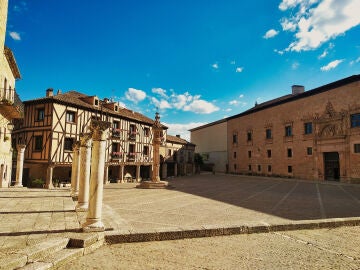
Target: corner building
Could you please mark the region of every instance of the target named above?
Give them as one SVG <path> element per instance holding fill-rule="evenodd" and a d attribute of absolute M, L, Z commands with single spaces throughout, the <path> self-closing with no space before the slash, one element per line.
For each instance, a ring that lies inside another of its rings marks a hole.
<path fill-rule="evenodd" d="M 228 118 L 228 130 L 227 128 L 229 172 L 243 174 L 275 176 L 306 179 L 348 182 L 360 182 L 360 75 L 355 75 L 305 92 L 302 86 L 293 85 L 291 94 L 260 104 L 242 113 Z"/>

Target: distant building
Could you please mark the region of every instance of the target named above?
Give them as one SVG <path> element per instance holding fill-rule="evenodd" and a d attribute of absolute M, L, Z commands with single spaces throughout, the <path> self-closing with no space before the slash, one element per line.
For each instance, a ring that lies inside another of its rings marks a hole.
<path fill-rule="evenodd" d="M 304 92 L 304 86 L 294 85 L 291 94 L 260 104 L 244 112 L 226 119 L 227 125 L 227 145 L 229 173 L 276 176 L 306 179 L 348 182 L 360 182 L 360 75 L 356 75 Z M 209 129 L 203 129 L 203 137 L 196 140 L 207 140 L 206 135 L 212 133 L 210 124 Z M 206 147 L 201 151 L 206 153 Z"/>
<path fill-rule="evenodd" d="M 227 146 L 228 148 L 227 139 L 228 141 L 227 132 L 227 120 L 223 119 L 212 123 L 195 128 L 190 130 L 191 134 L 191 142 L 196 145 L 196 153 L 199 153 L 203 158 L 204 163 L 203 170 L 213 170 L 217 172 L 228 172 L 228 155 Z"/>
<path fill-rule="evenodd" d="M 63 93 L 59 90 L 56 95 L 52 89 L 47 89 L 46 97 L 24 102 L 25 117 L 22 121 L 18 121 L 14 130 L 14 137 L 17 143 L 26 144 L 24 168 L 24 184 L 33 179 L 40 178 L 49 183 L 54 180 L 66 182 L 70 180 L 73 149 L 74 142 L 79 141 L 80 133 L 87 133 L 92 119 L 101 120 L 111 122 L 111 128 L 106 147 L 106 162 L 105 181 L 139 181 L 150 177 L 152 164 L 152 130 L 153 120 L 141 114 L 122 107 L 108 99 L 101 100 L 96 96 L 90 96 L 74 91 Z M 166 128 L 164 125 L 164 135 L 166 139 Z M 53 179 L 48 179 L 51 174 Z"/>
<path fill-rule="evenodd" d="M 180 134 L 176 136 L 168 135 L 167 134 L 166 139 L 160 148 L 161 162 L 161 174 L 160 174 L 162 178 L 177 176 L 189 175 L 193 174 L 195 169 L 194 160 L 195 145 L 189 142 L 184 139 L 180 138 Z"/>
<path fill-rule="evenodd" d="M 12 149 L 11 145 L 12 137 L 11 139 L 12 120 L 18 118 L 22 118 L 22 105 L 20 100 L 15 91 L 15 81 L 21 77 L 15 58 L 12 51 L 4 45 L 6 32 L 7 12 L 8 4 L 8 0 L 2 0 L 0 3 L 0 187 L 7 187 L 11 184 L 12 164 L 12 160 L 13 150 L 16 151 L 16 148 Z"/>

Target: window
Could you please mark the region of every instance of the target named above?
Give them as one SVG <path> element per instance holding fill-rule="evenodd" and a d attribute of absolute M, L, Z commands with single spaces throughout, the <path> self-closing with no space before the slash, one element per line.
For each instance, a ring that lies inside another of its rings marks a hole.
<path fill-rule="evenodd" d="M 66 122 L 76 123 L 75 122 L 75 112 L 69 111 L 67 111 L 66 114 Z"/>
<path fill-rule="evenodd" d="M 287 150 L 287 157 L 292 157 L 292 150 L 293 149 L 289 148 Z"/>
<path fill-rule="evenodd" d="M 43 121 L 44 120 L 45 112 L 44 108 L 40 108 L 38 109 L 37 110 L 37 119 L 35 120 L 39 121 Z"/>
<path fill-rule="evenodd" d="M 119 143 L 112 143 L 112 152 L 118 152 L 119 148 Z"/>
<path fill-rule="evenodd" d="M 248 151 L 248 157 L 251 158 L 252 154 L 252 152 L 250 151 Z"/>
<path fill-rule="evenodd" d="M 312 155 L 312 147 L 307 147 L 307 155 Z"/>
<path fill-rule="evenodd" d="M 285 136 L 288 137 L 292 136 L 292 126 L 286 126 L 285 129 Z"/>
<path fill-rule="evenodd" d="M 94 100 L 94 105 L 97 106 L 99 105 L 99 100 L 97 99 Z"/>
<path fill-rule="evenodd" d="M 249 131 L 247 133 L 247 141 L 252 141 L 252 133 L 253 132 Z"/>
<path fill-rule="evenodd" d="M 258 165 L 258 171 L 261 172 L 261 165 Z"/>
<path fill-rule="evenodd" d="M 270 129 L 266 129 L 266 139 L 271 139 L 272 137 L 272 130 Z"/>
<path fill-rule="evenodd" d="M 272 152 L 269 148 L 267 151 L 267 157 L 270 158 L 271 158 L 272 154 Z"/>
<path fill-rule="evenodd" d="M 144 135 L 145 137 L 149 137 L 150 133 L 150 129 L 146 127 L 145 129 L 144 127 Z"/>
<path fill-rule="evenodd" d="M 120 127 L 120 122 L 118 121 L 113 121 L 113 129 L 119 129 Z"/>
<path fill-rule="evenodd" d="M 288 166 L 288 173 L 292 173 L 292 166 Z"/>
<path fill-rule="evenodd" d="M 136 131 L 136 126 L 134 124 L 130 124 L 130 133 L 135 133 Z"/>
<path fill-rule="evenodd" d="M 171 156 L 172 153 L 171 149 L 168 149 L 168 156 Z"/>
<path fill-rule="evenodd" d="M 149 154 L 149 146 L 144 146 L 143 149 L 143 154 L 146 156 L 150 155 Z"/>
<path fill-rule="evenodd" d="M 271 172 L 272 170 L 272 166 L 270 165 L 268 165 L 268 172 Z"/>
<path fill-rule="evenodd" d="M 304 133 L 307 134 L 312 134 L 312 123 L 310 122 L 308 122 L 304 124 Z"/>
<path fill-rule="evenodd" d="M 236 172 L 237 168 L 237 165 L 235 163 L 234 165 L 234 169 Z"/>
<path fill-rule="evenodd" d="M 129 147 L 129 153 L 135 153 L 135 145 L 134 144 L 130 144 Z"/>
<path fill-rule="evenodd" d="M 251 171 L 252 171 L 252 166 L 250 165 L 248 165 L 248 170 Z"/>
<path fill-rule="evenodd" d="M 351 117 L 351 127 L 360 127 L 360 113 L 356 114 L 353 114 L 349 117 Z"/>
<path fill-rule="evenodd" d="M 354 144 L 354 153 L 360 153 L 360 144 Z"/>
<path fill-rule="evenodd" d="M 64 150 L 67 151 L 72 151 L 72 147 L 74 142 L 74 138 L 65 138 L 64 143 Z"/>
<path fill-rule="evenodd" d="M 35 142 L 34 147 L 34 151 L 40 151 L 42 150 L 43 138 L 42 136 L 35 136 L 34 140 Z"/>
<path fill-rule="evenodd" d="M 237 138 L 237 134 L 233 134 L 233 142 L 234 144 L 238 142 Z"/>
<path fill-rule="evenodd" d="M 233 154 L 233 158 L 236 159 L 237 156 L 237 152 L 234 152 Z"/>

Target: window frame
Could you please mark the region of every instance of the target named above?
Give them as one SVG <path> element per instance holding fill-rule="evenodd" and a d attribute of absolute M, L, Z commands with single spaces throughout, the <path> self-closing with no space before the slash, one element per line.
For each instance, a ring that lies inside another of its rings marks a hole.
<path fill-rule="evenodd" d="M 360 143 L 354 143 L 354 153 L 356 154 L 360 154 Z"/>
<path fill-rule="evenodd" d="M 292 125 L 286 125 L 285 128 L 285 137 L 292 137 L 293 135 Z"/>
<path fill-rule="evenodd" d="M 76 123 L 76 112 L 69 110 L 66 111 L 66 116 L 65 121 L 68 123 Z M 71 118 L 73 118 L 73 121 L 71 121 Z"/>
<path fill-rule="evenodd" d="M 34 136 L 34 140 L 33 151 L 36 152 L 41 152 L 43 149 L 43 136 L 41 135 L 36 135 Z"/>
<path fill-rule="evenodd" d="M 355 114 L 351 114 L 350 117 L 350 124 L 351 128 L 356 128 L 360 127 L 360 113 L 353 113 Z"/>
<path fill-rule="evenodd" d="M 75 138 L 71 137 L 65 137 L 64 140 L 64 145 L 63 149 L 65 153 L 66 152 L 73 151 L 72 147 L 73 147 L 74 142 L 75 144 Z M 70 140 L 71 142 L 71 146 L 69 146 Z"/>
<path fill-rule="evenodd" d="M 308 122 L 304 123 L 304 133 L 305 135 L 309 135 L 313 133 L 313 123 L 311 122 Z"/>
<path fill-rule="evenodd" d="M 311 147 L 307 147 L 307 154 L 308 156 L 312 156 L 313 154 L 313 148 Z"/>
<path fill-rule="evenodd" d="M 266 139 L 272 139 L 272 129 L 271 128 L 267 128 L 265 132 L 266 133 L 265 136 L 266 134 Z"/>
<path fill-rule="evenodd" d="M 287 156 L 288 158 L 292 158 L 293 157 L 293 153 L 292 148 L 287 148 Z"/>
<path fill-rule="evenodd" d="M 36 121 L 44 121 L 45 117 L 45 108 L 41 107 L 43 108 L 37 108 L 36 111 Z"/>

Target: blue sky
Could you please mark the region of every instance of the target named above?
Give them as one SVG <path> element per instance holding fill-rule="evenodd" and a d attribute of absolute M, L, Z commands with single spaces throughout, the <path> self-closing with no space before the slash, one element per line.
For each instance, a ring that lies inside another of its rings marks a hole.
<path fill-rule="evenodd" d="M 179 134 L 189 139 L 188 129 L 239 113 L 259 103 L 290 93 L 292 84 L 301 84 L 308 90 L 360 72 L 360 0 L 264 0 L 250 1 L 228 0 L 217 1 L 213 0 L 152 0 L 75 0 L 50 1 L 28 0 L 9 0 L 9 8 L 6 44 L 13 50 L 23 78 L 17 82 L 16 89 L 23 101 L 44 96 L 46 89 L 50 87 L 64 91 L 75 90 L 91 95 L 112 98 L 127 107 L 153 118 L 158 106 L 162 121 L 169 126 L 169 134 Z"/>

